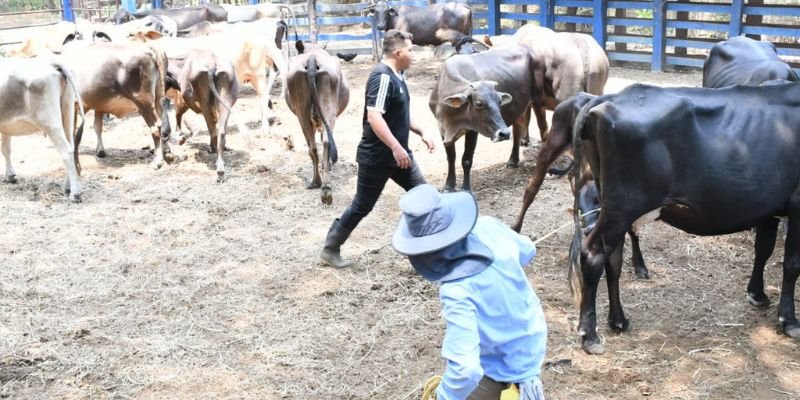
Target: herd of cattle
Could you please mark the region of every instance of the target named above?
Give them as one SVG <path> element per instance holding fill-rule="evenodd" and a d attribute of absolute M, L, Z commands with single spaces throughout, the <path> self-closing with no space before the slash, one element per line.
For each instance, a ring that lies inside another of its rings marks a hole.
<path fill-rule="evenodd" d="M 526 211 L 541 187 L 549 167 L 565 152 L 572 152 L 575 234 L 570 251 L 570 283 L 580 308 L 579 330 L 584 350 L 597 355 L 605 350 L 596 333 L 596 295 L 600 276 L 606 272 L 610 304 L 608 325 L 620 332 L 629 327 L 618 295 L 625 233 L 631 236 L 633 265 L 638 277 L 650 277 L 639 247 L 637 231 L 644 223 L 659 220 L 696 235 L 719 235 L 756 227 L 755 263 L 746 294 L 753 305 L 768 306 L 763 279 L 764 268 L 777 240 L 778 217 L 789 217 L 778 320 L 787 336 L 800 338 L 800 326 L 794 314 L 794 287 L 800 271 L 800 90 L 796 73 L 778 57 L 774 45 L 738 36 L 717 44 L 710 52 L 703 71 L 703 88 L 664 88 L 635 84 L 616 94 L 603 95 L 610 65 L 604 50 L 588 34 L 558 33 L 535 25 L 524 25 L 514 35 L 476 40 L 471 35 L 471 12 L 461 3 L 436 4 L 425 11 L 404 6 L 396 10 L 379 0 L 367 8 L 377 29 L 401 28 L 411 32 L 417 45 L 450 43 L 457 53 L 444 61 L 428 104 L 438 123 L 449 162 L 445 190 L 456 190 L 455 141 L 465 137 L 462 190 L 471 190 L 470 171 L 479 133 L 496 142 L 514 138 L 508 167 L 519 164 L 519 146 L 528 144 L 531 111 L 536 118 L 542 144 L 513 229 L 520 231 Z M 270 91 L 278 74 L 286 104 L 297 117 L 307 143 L 314 170 L 309 188 L 322 188 L 321 202 L 331 204 L 330 167 L 337 159 L 334 131 L 336 119 L 348 106 L 350 90 L 338 59 L 319 47 L 296 42 L 297 56 L 289 58 L 283 43 L 289 29 L 281 18 L 281 7 L 266 5 L 232 7 L 206 6 L 115 14 L 114 25 L 62 24 L 31 38 L 0 62 L 0 127 L 7 182 L 16 179 L 10 160 L 10 137 L 44 130 L 59 151 L 67 168 L 67 191 L 72 201 L 80 201 L 78 150 L 85 112 L 93 109 L 98 158 L 105 156 L 101 135 L 105 113 L 121 117 L 137 111 L 151 129 L 155 148 L 154 166 L 173 161 L 170 150 L 169 101 L 175 101 L 179 144 L 189 135 L 181 132 L 182 115 L 190 109 L 204 116 L 211 138 L 211 150 L 217 152 L 217 180 L 223 181 L 226 126 L 242 82 L 252 84 L 260 97 L 262 129 L 268 130 L 272 117 Z M 550 129 L 544 116 L 547 109 L 554 111 Z M 319 131 L 323 153 L 320 159 L 315 139 Z"/>

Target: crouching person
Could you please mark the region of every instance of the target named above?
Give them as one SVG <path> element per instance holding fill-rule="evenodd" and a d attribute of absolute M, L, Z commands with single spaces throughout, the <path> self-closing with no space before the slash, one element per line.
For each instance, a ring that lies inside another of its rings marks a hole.
<path fill-rule="evenodd" d="M 432 185 L 424 184 L 409 190 L 399 201 L 403 213 L 392 241 L 395 251 L 407 256 L 414 269 L 427 280 L 439 283 L 443 317 L 447 324 L 441 355 L 447 360 L 446 370 L 436 392 L 437 400 L 498 400 L 505 389 L 516 390 L 522 400 L 544 400 L 540 375 L 546 348 L 547 329 L 542 308 L 523 270 L 535 257 L 535 246 L 529 239 L 514 232 L 497 219 L 486 216 L 478 217 L 477 204 L 471 194 L 464 192 L 440 194 Z"/>

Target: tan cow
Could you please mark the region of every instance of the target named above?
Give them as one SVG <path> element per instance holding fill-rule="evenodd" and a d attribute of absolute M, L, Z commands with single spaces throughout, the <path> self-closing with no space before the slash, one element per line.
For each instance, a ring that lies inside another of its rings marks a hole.
<path fill-rule="evenodd" d="M 306 188 L 322 187 L 321 199 L 324 204 L 332 204 L 329 172 L 332 164 L 336 162 L 338 157 L 336 146 L 333 137 L 333 132 L 337 116 L 344 111 L 349 101 L 349 90 L 347 80 L 343 74 L 338 60 L 319 48 L 304 51 L 302 43 L 298 42 L 298 55 L 291 60 L 287 80 L 286 101 L 291 111 L 297 116 L 307 143 L 315 174 Z M 323 173 L 320 178 L 319 167 L 320 161 L 315 139 L 317 131 L 321 134 L 323 151 L 322 164 Z"/>
<path fill-rule="evenodd" d="M 92 41 L 96 39 L 110 41 L 109 37 L 96 30 L 94 25 L 89 21 L 78 19 L 75 23 L 64 21 L 48 26 L 33 30 L 32 28 L 30 36 L 25 39 L 19 47 L 13 48 L 8 51 L 8 57 L 28 58 L 60 51 L 66 39 L 70 34 L 83 40 Z"/>
<path fill-rule="evenodd" d="M 181 95 L 176 96 L 176 123 L 180 132 L 183 114 L 190 109 L 196 113 L 202 114 L 206 122 L 210 136 L 210 150 L 217 153 L 216 169 L 219 183 L 225 180 L 225 169 L 223 155 L 225 148 L 227 128 L 227 123 L 231 110 L 239 95 L 239 87 L 234 66 L 231 62 L 220 57 L 208 50 L 195 49 L 188 52 L 182 66 L 179 64 L 180 72 L 177 78 Z M 186 137 L 181 134 L 180 145 L 185 142 Z"/>
<path fill-rule="evenodd" d="M 19 136 L 44 131 L 59 152 L 66 168 L 67 176 L 64 190 L 73 202 L 81 202 L 81 190 L 78 178 L 80 167 L 77 150 L 79 138 L 76 138 L 74 147 L 70 146 L 76 118 L 75 104 L 79 102 L 80 93 L 76 85 L 76 81 L 68 67 L 53 58 L 22 59 L 2 58 L 0 62 L 0 133 L 2 137 L 2 152 L 6 165 L 6 182 L 16 183 L 16 175 L 10 160 L 11 146 L 11 136 Z M 83 108 L 79 107 L 81 119 L 78 136 L 82 133 L 84 115 Z"/>
<path fill-rule="evenodd" d="M 65 45 L 59 58 L 73 70 L 81 90 L 81 97 L 84 107 L 95 111 L 94 127 L 97 137 L 96 155 L 101 158 L 106 156 L 102 140 L 103 120 L 104 113 L 121 118 L 138 111 L 150 128 L 155 147 L 155 157 L 152 164 L 157 168 L 161 167 L 165 159 L 171 163 L 172 157 L 167 142 L 170 131 L 165 105 L 164 77 L 166 76 L 167 60 L 163 52 L 148 45 L 136 43 L 91 43 L 75 41 Z"/>
<path fill-rule="evenodd" d="M 138 33 L 134 40 L 143 41 L 153 40 L 153 44 L 164 50 L 167 56 L 172 59 L 184 57 L 187 52 L 192 49 L 205 49 L 224 59 L 231 61 L 235 68 L 237 77 L 240 82 L 251 84 L 261 98 L 261 108 L 262 130 L 268 133 L 271 122 L 275 122 L 275 116 L 271 108 L 270 93 L 275 81 L 275 76 L 273 68 L 277 69 L 282 81 L 282 97 L 285 91 L 286 67 L 286 62 L 282 53 L 276 46 L 274 32 L 266 33 L 257 29 L 260 25 L 242 24 L 234 24 L 225 31 L 198 38 L 162 38 L 159 33 L 151 31 Z"/>

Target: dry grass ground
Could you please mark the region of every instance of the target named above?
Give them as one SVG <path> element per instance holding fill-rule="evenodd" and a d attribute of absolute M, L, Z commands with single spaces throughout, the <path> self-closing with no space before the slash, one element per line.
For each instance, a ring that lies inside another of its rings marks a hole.
<path fill-rule="evenodd" d="M 236 132 L 229 137 L 228 182 L 216 184 L 212 156 L 205 151 L 209 136 L 200 134 L 173 151 L 187 159 L 159 170 L 149 168 L 151 141 L 139 117 L 115 122 L 105 135 L 108 158 L 94 158 L 94 134 L 88 129 L 82 147 L 84 202 L 74 206 L 60 193 L 64 169 L 49 141 L 37 135 L 13 140 L 13 156 L 20 183 L 0 186 L 0 398 L 45 399 L 419 399 L 421 383 L 444 368 L 438 353 L 445 325 L 440 321 L 436 286 L 422 280 L 388 244 L 399 214 L 396 204 L 402 190 L 389 184 L 381 201 L 344 247 L 344 255 L 356 260 L 356 266 L 343 272 L 320 266 L 316 255 L 331 221 L 346 208 L 355 190 L 355 148 L 360 137 L 364 83 L 371 65 L 366 56 L 343 66 L 352 86 L 352 102 L 335 126 L 341 156 L 333 177 L 334 204 L 323 208 L 317 190 L 303 189 L 311 167 L 296 120 L 281 100 L 276 106 L 283 124 L 274 128 L 271 136 L 257 135 L 251 150 Z M 711 238 L 694 237 L 662 225 L 651 225 L 641 239 L 652 280 L 636 280 L 626 261 L 621 292 L 632 330 L 617 336 L 601 323 L 600 332 L 609 350 L 605 356 L 588 356 L 581 351 L 575 331 L 576 315 L 565 280 L 569 227 L 540 244 L 537 260 L 528 269 L 529 277 L 544 306 L 550 331 L 544 381 L 548 399 L 640 398 L 669 399 L 776 399 L 800 397 L 800 353 L 797 342 L 776 334 L 777 308 L 755 309 L 746 302 L 744 292 L 753 256 L 751 236 L 747 233 Z M 524 151 L 524 164 L 514 171 L 504 167 L 510 143 L 493 144 L 482 138 L 478 145 L 473 183 L 481 212 L 512 222 L 539 143 Z M 523 234 L 540 236 L 569 220 L 570 195 L 566 180 L 548 180 L 527 216 Z M 429 130 L 437 127 L 426 105 L 440 62 L 423 56 L 408 75 L 414 116 Z M 700 85 L 700 74 L 669 75 L 615 67 L 608 87 L 611 92 L 636 81 L 664 84 Z M 446 161 L 442 149 L 428 155 L 416 137 L 411 144 L 426 176 L 439 187 L 444 183 Z M 767 268 L 767 293 L 775 305 L 780 287 L 782 247 L 781 241 Z M 233 116 L 249 123 L 259 120 L 256 98 L 249 91 L 237 104 Z M 293 135 L 297 148 L 287 152 L 278 137 L 285 131 Z M 605 289 L 601 288 L 598 313 L 607 313 Z"/>

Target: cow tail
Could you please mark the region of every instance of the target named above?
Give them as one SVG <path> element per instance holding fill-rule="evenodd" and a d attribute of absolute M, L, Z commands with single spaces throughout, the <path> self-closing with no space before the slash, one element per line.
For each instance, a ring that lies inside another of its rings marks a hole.
<path fill-rule="evenodd" d="M 577 190 L 574 197 L 573 213 L 574 221 L 574 234 L 569 251 L 569 262 L 568 277 L 571 293 L 576 306 L 580 309 L 582 298 L 584 284 L 581 268 L 581 259 L 583 234 L 580 217 L 581 213 L 578 202 L 579 198 Z M 582 167 L 582 132 L 590 110 L 596 102 L 590 101 L 583 106 L 575 119 L 572 135 L 574 154 L 574 164 L 573 171 L 575 186 L 581 182 Z"/>
<path fill-rule="evenodd" d="M 285 6 L 280 6 L 279 9 L 282 10 L 287 10 L 288 14 L 291 18 L 292 23 L 293 25 L 295 40 L 295 42 L 299 40 L 298 38 L 297 27 L 297 22 L 296 17 L 291 7 Z M 288 30 L 287 28 L 286 35 L 286 39 L 288 43 Z"/>
<path fill-rule="evenodd" d="M 468 26 L 467 35 L 472 38 L 473 27 L 472 12 L 472 8 L 465 4 L 464 6 L 466 7 L 468 11 L 467 26 Z"/>
<path fill-rule="evenodd" d="M 325 118 L 321 105 L 318 92 L 317 90 L 316 79 L 318 68 L 316 57 L 313 54 L 309 56 L 306 66 L 306 74 L 311 94 L 313 111 L 314 111 L 322 122 L 328 138 L 328 153 L 330 162 L 333 164 L 338 161 L 338 152 L 334 140 L 332 131 Z"/>
<path fill-rule="evenodd" d="M 78 110 L 82 121 L 75 132 L 64 133 L 73 135 L 73 151 L 75 164 L 78 175 L 81 175 L 81 167 L 79 157 L 79 149 L 84 127 L 85 119 L 85 114 L 79 90 L 74 77 L 70 70 L 64 65 L 54 60 L 54 65 L 64 77 L 74 92 L 74 99 L 77 104 Z"/>
<path fill-rule="evenodd" d="M 210 90 L 219 103 L 223 105 L 230 114 L 232 112 L 230 105 L 225 102 L 222 98 L 219 92 L 215 81 L 217 72 L 215 68 L 210 68 L 208 72 L 208 82 Z"/>

